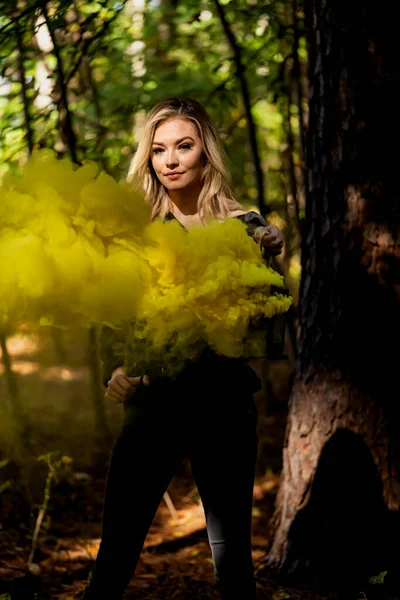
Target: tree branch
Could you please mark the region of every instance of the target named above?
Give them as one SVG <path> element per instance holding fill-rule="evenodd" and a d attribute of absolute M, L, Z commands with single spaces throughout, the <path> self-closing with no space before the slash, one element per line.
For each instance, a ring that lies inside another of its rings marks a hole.
<path fill-rule="evenodd" d="M 30 6 L 23 11 L 12 16 L 7 24 L 0 28 L 0 36 L 11 26 L 18 21 L 31 13 L 33 13 L 37 10 L 38 6 L 34 4 Z"/>
<path fill-rule="evenodd" d="M 239 80 L 248 127 L 251 148 L 253 156 L 258 192 L 258 201 L 260 212 L 265 218 L 267 212 L 267 208 L 264 199 L 264 176 L 262 171 L 260 158 L 258 150 L 256 131 L 254 120 L 251 111 L 251 106 L 250 95 L 245 75 L 245 68 L 241 56 L 241 49 L 237 42 L 226 18 L 223 7 L 220 5 L 219 0 L 213 0 L 219 17 L 229 43 L 233 52 L 236 69 L 236 74 Z"/>
<path fill-rule="evenodd" d="M 33 133 L 31 125 L 31 120 L 29 108 L 29 102 L 27 93 L 26 76 L 24 60 L 24 50 L 23 39 L 20 26 L 20 22 L 16 18 L 15 25 L 15 29 L 18 54 L 17 60 L 18 62 L 18 70 L 21 87 L 21 91 L 23 103 L 24 116 L 26 136 L 29 154 L 32 154 L 33 148 Z"/>
<path fill-rule="evenodd" d="M 82 61 L 83 57 L 85 57 L 89 48 L 91 44 L 99 38 L 103 37 L 108 30 L 111 24 L 119 15 L 125 6 L 127 0 L 122 1 L 122 7 L 107 21 L 103 25 L 101 29 L 95 33 L 92 37 L 83 39 L 81 36 L 81 52 L 71 69 L 66 78 L 66 83 L 68 84 L 76 73 Z M 79 51 L 78 48 L 76 55 Z"/>
<path fill-rule="evenodd" d="M 42 6 L 42 10 L 53 46 L 54 55 L 55 55 L 57 63 L 58 80 L 60 87 L 60 97 L 65 114 L 65 126 L 63 132 L 67 139 L 68 144 L 68 148 L 70 152 L 72 161 L 77 164 L 76 142 L 76 138 L 72 123 L 72 119 L 69 107 L 67 93 L 67 83 L 65 77 L 63 65 L 60 53 L 53 29 L 51 21 L 48 14 L 47 6 L 47 2 L 45 1 Z"/>
<path fill-rule="evenodd" d="M 210 102 L 214 94 L 221 90 L 225 88 L 226 83 L 230 82 L 236 74 L 235 72 L 233 75 L 231 74 L 222 82 L 217 85 L 209 95 L 205 102 L 205 106 Z M 250 61 L 257 57 L 259 53 L 267 47 L 269 43 L 266 43 L 247 56 L 246 68 Z M 234 57 L 228 57 L 224 60 L 234 60 Z M 213 69 L 213 72 L 217 71 L 220 66 L 219 65 Z"/>
<path fill-rule="evenodd" d="M 246 112 L 244 112 L 236 119 L 231 123 L 229 127 L 226 131 L 225 140 L 232 136 L 233 132 L 233 130 L 239 121 L 246 117 Z M 257 103 L 265 98 L 264 93 L 263 96 L 261 96 L 251 101 L 251 106 L 253 106 L 257 104 Z"/>

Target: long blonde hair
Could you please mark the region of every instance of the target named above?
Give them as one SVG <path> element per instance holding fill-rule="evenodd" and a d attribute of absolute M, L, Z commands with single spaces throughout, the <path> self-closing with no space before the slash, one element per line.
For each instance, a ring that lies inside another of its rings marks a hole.
<path fill-rule="evenodd" d="M 150 155 L 155 132 L 158 126 L 163 122 L 172 118 L 181 118 L 192 122 L 196 128 L 204 148 L 205 162 L 201 180 L 203 184 L 199 197 L 197 207 L 200 218 L 227 218 L 232 211 L 244 208 L 235 200 L 230 183 L 230 174 L 226 165 L 227 157 L 215 127 L 203 106 L 196 100 L 189 98 L 170 97 L 157 103 L 149 112 L 146 117 L 142 135 L 128 171 L 127 180 L 144 193 L 146 199 L 152 210 L 152 220 L 164 217 L 171 209 L 171 203 L 165 187 L 159 180 L 153 168 Z"/>

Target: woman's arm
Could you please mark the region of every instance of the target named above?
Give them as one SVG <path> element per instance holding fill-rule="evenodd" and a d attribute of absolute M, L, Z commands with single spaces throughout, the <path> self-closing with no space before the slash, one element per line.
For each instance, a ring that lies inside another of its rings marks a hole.
<path fill-rule="evenodd" d="M 251 211 L 237 217 L 246 225 L 248 235 L 252 237 L 260 246 L 264 258 L 267 260 L 272 256 L 276 256 L 281 254 L 283 246 L 283 237 L 281 232 L 277 226 L 273 225 L 268 225 L 264 218 L 258 213 L 254 211 Z"/>

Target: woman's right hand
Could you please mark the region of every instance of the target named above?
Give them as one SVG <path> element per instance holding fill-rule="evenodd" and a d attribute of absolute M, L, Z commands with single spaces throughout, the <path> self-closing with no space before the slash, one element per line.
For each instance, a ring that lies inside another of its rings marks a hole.
<path fill-rule="evenodd" d="M 114 372 L 108 383 L 107 389 L 104 397 L 117 403 L 121 403 L 129 398 L 136 393 L 137 388 L 141 385 L 141 377 L 129 377 L 120 371 L 118 372 Z M 142 379 L 142 384 L 149 386 L 149 379 L 146 374 Z"/>

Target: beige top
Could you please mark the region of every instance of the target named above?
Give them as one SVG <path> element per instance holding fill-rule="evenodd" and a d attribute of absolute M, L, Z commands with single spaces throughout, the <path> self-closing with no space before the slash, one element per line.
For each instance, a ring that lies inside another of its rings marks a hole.
<path fill-rule="evenodd" d="M 202 225 L 200 218 L 198 213 L 191 215 L 186 215 L 182 213 L 176 205 L 172 203 L 172 213 L 177 220 L 187 229 L 189 229 L 195 225 Z M 235 210 L 231 211 L 230 216 L 231 217 L 239 216 L 248 212 L 240 209 Z"/>

